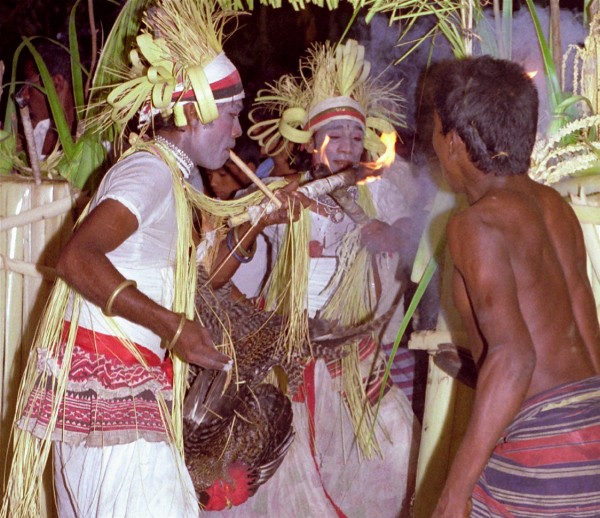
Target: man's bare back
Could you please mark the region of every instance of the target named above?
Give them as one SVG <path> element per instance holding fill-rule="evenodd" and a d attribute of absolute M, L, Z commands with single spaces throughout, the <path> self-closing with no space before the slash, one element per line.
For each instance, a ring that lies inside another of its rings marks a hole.
<path fill-rule="evenodd" d="M 488 347 L 512 347 L 503 340 L 509 333 L 522 332 L 517 347 L 532 344 L 536 360 L 526 398 L 563 383 L 585 378 L 600 372 L 600 334 L 594 299 L 585 277 L 586 256 L 579 224 L 573 212 L 556 191 L 536 183 L 524 175 L 499 181 L 510 184 L 491 192 L 455 217 L 449 228 L 449 240 L 456 270 L 455 297 L 462 299 L 458 306 L 465 323 L 479 313 L 489 337 L 487 342 L 482 338 L 480 328 L 472 323 L 468 326 L 474 357 L 478 363 L 485 359 Z M 497 292 L 505 293 L 508 303 L 515 305 L 516 311 L 499 311 L 485 303 L 487 295 L 497 297 Z M 485 283 L 473 282 L 465 293 L 463 270 L 469 275 L 487 279 Z M 498 342 L 488 343 L 492 337 L 498 337 Z"/>
<path fill-rule="evenodd" d="M 527 175 L 536 134 L 538 98 L 534 85 L 520 65 L 485 56 L 450 62 L 438 69 L 433 94 L 435 108 L 432 144 L 451 189 L 466 196 L 469 207 L 451 218 L 447 228 L 448 244 L 454 265 L 453 292 L 455 303 L 461 315 L 478 368 L 478 376 L 472 412 L 433 516 L 435 518 L 454 518 L 470 514 L 473 502 L 473 516 L 505 515 L 516 516 L 557 516 L 556 502 L 576 502 L 576 515 L 570 507 L 568 516 L 589 516 L 595 511 L 590 495 L 600 496 L 596 479 L 585 483 L 586 474 L 600 474 L 600 449 L 597 438 L 600 434 L 600 338 L 597 310 L 586 274 L 586 256 L 581 228 L 571 208 L 556 192 L 531 180 Z"/>

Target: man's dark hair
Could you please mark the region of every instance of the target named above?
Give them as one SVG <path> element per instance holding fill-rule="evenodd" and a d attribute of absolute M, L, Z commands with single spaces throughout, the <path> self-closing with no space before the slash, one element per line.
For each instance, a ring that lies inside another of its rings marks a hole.
<path fill-rule="evenodd" d="M 436 66 L 433 93 L 433 102 L 441 121 L 443 135 L 454 129 L 464 142 L 470 158 L 476 167 L 484 172 L 504 176 L 527 173 L 530 165 L 530 157 L 536 137 L 538 112 L 538 95 L 535 86 L 522 67 L 514 62 L 484 56 L 465 60 L 441 62 Z"/>
<path fill-rule="evenodd" d="M 40 54 L 51 76 L 60 75 L 67 81 L 70 83 L 71 79 L 71 60 L 70 53 L 62 46 L 56 43 L 47 40 L 43 40 L 34 44 L 37 52 Z M 33 60 L 32 55 L 29 59 Z"/>

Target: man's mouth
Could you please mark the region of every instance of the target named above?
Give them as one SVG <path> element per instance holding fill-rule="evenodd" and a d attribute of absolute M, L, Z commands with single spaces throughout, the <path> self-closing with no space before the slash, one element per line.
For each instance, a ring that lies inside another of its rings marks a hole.
<path fill-rule="evenodd" d="M 340 160 L 342 161 L 334 161 L 333 163 L 333 167 L 331 168 L 333 172 L 338 172 L 348 168 L 352 167 L 353 163 L 350 161 L 344 160 Z"/>

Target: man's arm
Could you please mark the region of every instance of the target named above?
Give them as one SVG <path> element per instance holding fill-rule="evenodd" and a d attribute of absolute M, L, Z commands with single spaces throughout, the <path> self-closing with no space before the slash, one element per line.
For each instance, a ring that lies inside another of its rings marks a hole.
<path fill-rule="evenodd" d="M 378 219 L 373 219 L 361 228 L 361 243 L 371 254 L 384 253 L 396 253 L 406 246 L 410 235 L 411 227 L 411 219 L 407 217 L 403 217 L 393 222 L 392 224 L 388 224 Z"/>
<path fill-rule="evenodd" d="M 136 231 L 138 224 L 136 217 L 123 205 L 115 200 L 107 199 L 99 204 L 87 217 L 77 229 L 61 253 L 57 266 L 57 273 L 83 296 L 102 309 L 113 292 L 125 279 L 105 255 L 119 246 Z M 112 306 L 112 313 L 145 327 L 149 329 L 165 340 L 172 340 L 179 326 L 182 317 L 156 303 L 134 287 L 128 286 L 116 297 Z M 208 368 L 221 369 L 230 361 L 229 357 L 217 351 L 207 330 L 197 322 L 187 321 L 174 348 L 175 352 L 186 361 Z"/>
<path fill-rule="evenodd" d="M 311 200 L 305 196 L 297 192 L 298 181 L 294 181 L 276 191 L 276 196 L 282 203 L 282 207 L 266 215 L 255 225 L 245 223 L 239 226 L 237 233 L 239 237 L 239 244 L 246 252 L 251 250 L 258 235 L 268 226 L 282 223 L 286 224 L 290 222 L 290 209 L 292 213 L 292 220 L 296 221 L 299 217 L 302 209 L 310 205 Z M 223 240 L 220 244 L 213 265 L 211 273 L 211 285 L 215 290 L 228 282 L 238 269 L 240 263 L 228 247 L 227 241 Z"/>
<path fill-rule="evenodd" d="M 516 280 L 509 257 L 511 244 L 506 242 L 499 230 L 481 222 L 477 215 L 462 213 L 451 220 L 448 229 L 448 240 L 457 273 L 464 283 L 477 328 L 481 334 L 485 345 L 484 358 L 479 374 L 473 410 L 464 437 L 451 466 L 446 484 L 433 517 L 456 518 L 467 514 L 471 494 L 497 442 L 508 425 L 520 409 L 528 389 L 535 364 L 535 352 L 529 332 L 519 308 Z M 474 340 L 481 342 L 481 336 L 473 336 Z"/>

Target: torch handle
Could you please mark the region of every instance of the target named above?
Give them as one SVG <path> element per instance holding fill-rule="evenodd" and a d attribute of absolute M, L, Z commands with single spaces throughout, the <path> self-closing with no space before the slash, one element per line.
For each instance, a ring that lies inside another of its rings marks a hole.
<path fill-rule="evenodd" d="M 327 177 L 309 182 L 299 187 L 296 191 L 309 198 L 314 199 L 323 194 L 329 194 L 339 189 L 356 184 L 356 170 L 352 168 Z M 249 207 L 245 213 L 233 217 L 228 220 L 228 226 L 233 228 L 253 219 L 253 216 L 267 215 L 276 209 L 271 202 L 266 200 L 256 206 Z"/>

